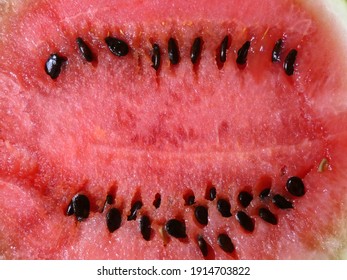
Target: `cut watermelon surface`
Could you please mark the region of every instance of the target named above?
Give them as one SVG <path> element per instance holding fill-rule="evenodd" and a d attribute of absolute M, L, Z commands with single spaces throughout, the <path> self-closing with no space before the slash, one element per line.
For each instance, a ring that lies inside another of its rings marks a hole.
<path fill-rule="evenodd" d="M 343 257 L 346 239 L 347 131 L 347 83 L 345 77 L 347 65 L 343 36 L 346 32 L 324 4 L 296 1 L 162 1 L 107 1 L 87 0 L 43 1 L 10 1 L 3 5 L 0 50 L 0 258 L 7 259 L 333 259 Z M 57 76 L 53 79 L 47 72 L 47 62 L 52 54 L 62 59 Z M 288 179 L 302 181 L 304 186 L 300 194 L 288 190 Z M 196 51 L 197 61 L 193 65 L 190 52 L 196 38 L 201 38 L 201 52 Z M 106 38 L 117 38 L 116 55 L 112 53 Z M 278 59 L 272 62 L 274 47 L 280 38 L 282 43 L 275 54 Z M 87 61 L 85 51 L 92 50 L 92 62 Z M 80 38 L 87 44 L 81 50 L 76 38 Z M 284 69 L 284 65 L 294 68 L 292 74 Z M 287 55 L 293 50 L 297 52 L 295 59 Z"/>

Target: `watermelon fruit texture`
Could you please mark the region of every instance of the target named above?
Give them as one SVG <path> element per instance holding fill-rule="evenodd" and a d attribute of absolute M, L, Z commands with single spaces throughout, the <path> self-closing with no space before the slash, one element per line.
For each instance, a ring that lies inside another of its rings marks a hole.
<path fill-rule="evenodd" d="M 331 1 L 219 1 L 98 1 L 94 0 L 34 1 L 3 1 L 1 6 L 0 75 L 0 258 L 7 259 L 324 259 L 344 258 L 346 237 L 346 183 L 347 97 L 345 40 L 346 29 L 330 7 Z M 121 51 L 121 56 L 114 55 L 104 39 L 109 37 L 121 39 L 128 47 L 128 52 Z M 54 80 L 47 72 L 47 62 L 52 54 L 62 59 Z M 297 177 L 305 184 L 300 197 L 288 191 L 287 181 Z M 191 61 L 191 48 L 195 39 L 200 37 L 202 41 L 201 56 L 194 65 Z M 290 50 L 297 50 L 296 59 L 288 64 L 294 71 L 290 76 L 283 68 Z M 280 38 L 282 42 L 278 52 L 278 61 L 272 62 L 273 49 Z M 340 13 L 346 15 L 346 2 L 334 1 Z M 280 197 L 290 204 L 286 209 L 281 209 L 275 199 Z M 80 49 L 76 38 L 81 38 L 88 46 Z M 93 62 L 87 62 L 85 53 L 90 48 Z M 159 47 L 160 59 L 157 54 L 153 62 L 154 44 Z M 248 53 L 243 48 L 245 42 L 249 42 Z M 240 48 L 244 55 L 239 64 Z M 177 46 L 169 44 L 171 37 Z"/>

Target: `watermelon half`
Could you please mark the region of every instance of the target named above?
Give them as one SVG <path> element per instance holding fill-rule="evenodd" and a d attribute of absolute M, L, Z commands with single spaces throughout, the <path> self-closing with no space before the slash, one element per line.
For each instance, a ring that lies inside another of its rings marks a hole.
<path fill-rule="evenodd" d="M 57 1 L 1 1 L 0 61 L 0 258 L 7 259 L 333 259 L 346 257 L 347 115 L 347 79 L 346 31 L 347 1 L 269 1 L 259 0 L 245 1 L 179 0 L 175 1 L 71 0 Z"/>

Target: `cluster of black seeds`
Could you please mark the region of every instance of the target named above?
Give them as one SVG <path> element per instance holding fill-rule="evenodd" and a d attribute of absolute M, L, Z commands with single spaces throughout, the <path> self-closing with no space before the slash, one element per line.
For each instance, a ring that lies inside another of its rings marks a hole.
<path fill-rule="evenodd" d="M 63 65 L 68 59 L 56 53 L 50 54 L 50 55 L 45 64 L 45 72 L 53 79 L 58 78 Z M 104 40 L 110 52 L 114 55 L 118 57 L 126 56 L 130 50 L 128 44 L 123 40 L 112 36 L 108 36 Z M 167 47 L 169 60 L 172 65 L 177 65 L 180 61 L 180 53 L 178 43 L 176 39 L 171 37 L 169 38 Z M 203 40 L 200 36 L 194 39 L 190 52 L 190 59 L 193 65 L 198 63 L 201 57 Z M 226 35 L 219 46 L 216 59 L 220 67 L 226 62 L 227 56 L 227 51 L 230 46 L 230 36 Z M 92 62 L 96 59 L 89 45 L 80 37 L 77 37 L 76 43 L 81 54 L 86 61 Z M 294 68 L 297 54 L 297 50 L 291 49 L 285 58 L 283 65 L 285 73 L 290 76 L 294 74 Z M 236 64 L 242 67 L 246 66 L 248 53 L 251 45 L 251 41 L 247 41 L 237 50 Z M 161 62 L 161 57 L 160 46 L 154 42 L 151 56 L 152 66 L 156 71 L 159 70 Z M 271 58 L 272 62 L 277 62 L 281 60 L 281 54 L 283 47 L 283 40 L 279 39 L 275 44 L 273 49 Z"/>
<path fill-rule="evenodd" d="M 247 212 L 247 208 L 253 202 L 253 196 L 249 191 L 245 190 L 240 191 L 237 197 L 237 202 L 241 209 L 236 209 L 235 212 L 231 211 L 231 204 L 229 200 L 225 198 L 218 198 L 217 191 L 215 186 L 211 186 L 206 189 L 205 199 L 211 203 L 216 200 L 216 206 L 217 210 L 223 218 L 228 218 L 234 216 L 245 232 L 252 233 L 255 229 L 255 219 L 250 216 Z M 88 197 L 84 194 L 76 194 L 72 199 L 67 208 L 66 215 L 75 215 L 76 219 L 80 222 L 89 217 L 90 209 L 90 203 Z M 189 191 L 183 196 L 186 207 L 193 207 L 194 218 L 201 227 L 207 226 L 209 221 L 209 207 L 204 203 L 197 203 L 193 192 Z M 120 209 L 111 206 L 115 201 L 114 197 L 108 194 L 102 211 L 109 208 L 106 214 L 106 225 L 111 234 L 121 227 L 123 214 Z M 272 194 L 270 187 L 266 187 L 260 192 L 259 197 L 262 202 L 271 201 L 278 209 L 289 209 L 293 208 L 293 202 L 287 198 L 279 194 Z M 164 229 L 169 236 L 180 239 L 188 239 L 186 223 L 183 219 L 172 218 L 165 222 Z M 294 176 L 288 179 L 286 183 L 286 189 L 293 197 L 302 197 L 305 193 L 305 187 L 301 178 Z M 152 235 L 151 220 L 150 215 L 142 214 L 139 220 L 139 230 L 144 240 L 149 241 Z M 216 241 L 220 248 L 227 253 L 234 253 L 235 247 L 231 239 L 227 234 L 222 232 L 217 236 Z M 272 225 L 278 225 L 278 217 L 273 213 L 265 205 L 258 208 L 258 216 L 264 221 Z M 127 221 L 131 221 L 136 220 L 141 208 L 143 207 L 143 202 L 139 200 L 132 201 L 130 212 L 127 216 Z M 196 238 L 196 242 L 204 258 L 208 256 L 211 245 L 207 243 L 202 234 L 199 234 Z M 158 192 L 154 197 L 153 206 L 157 209 L 161 206 L 161 196 Z"/>

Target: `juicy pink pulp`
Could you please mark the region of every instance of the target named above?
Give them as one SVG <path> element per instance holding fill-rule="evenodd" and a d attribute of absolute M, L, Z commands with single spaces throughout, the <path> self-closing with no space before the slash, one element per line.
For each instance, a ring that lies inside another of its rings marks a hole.
<path fill-rule="evenodd" d="M 202 234 L 210 247 L 209 258 L 222 259 L 232 258 L 253 259 L 276 258 L 334 258 L 342 245 L 334 240 L 341 238 L 341 224 L 345 213 L 346 159 L 346 86 L 343 81 L 346 65 L 336 54 L 341 48 L 324 25 L 317 22 L 317 18 L 290 1 L 226 1 L 162 1 L 158 2 L 96 1 L 27 1 L 3 19 L 1 42 L 0 80 L 2 88 L 0 95 L 0 252 L 1 258 L 54 259 L 194 259 L 203 258 L 195 237 Z M 294 210 L 278 210 L 268 201 L 268 206 L 278 217 L 278 226 L 263 222 L 256 213 L 263 203 L 257 196 L 270 183 L 272 192 L 287 196 L 293 201 Z M 256 221 L 254 233 L 245 233 L 233 215 L 240 207 L 235 200 L 242 189 L 250 189 L 255 198 L 245 211 Z M 68 204 L 76 193 L 85 193 L 91 201 L 91 212 L 87 220 L 80 222 L 65 215 Z M 115 195 L 115 207 L 122 209 L 122 226 L 112 234 L 106 229 L 105 212 L 100 213 L 108 193 Z M 151 220 L 151 241 L 145 241 L 140 234 L 138 221 L 125 221 L 135 199 L 142 199 L 143 205 L 137 216 L 147 214 Z M 182 241 L 162 234 L 163 224 L 172 217 L 186 221 L 188 239 Z M 44 71 L 44 64 L 50 53 L 58 52 L 69 59 L 55 82 Z M 217 197 L 231 200 L 233 217 L 223 219 L 216 208 L 216 201 L 205 200 L 206 187 L 216 185 Z M 131 52 L 124 58 L 112 56 L 103 40 L 108 34 L 127 40 Z M 194 207 L 185 206 L 184 196 L 193 192 L 197 203 L 209 208 L 209 224 L 203 228 L 194 218 Z M 307 188 L 304 198 L 292 198 L 284 188 L 287 178 L 294 175 L 302 177 Z M 90 45 L 97 56 L 97 63 L 87 64 L 78 52 L 75 38 L 82 36 Z M 204 39 L 201 62 L 194 68 L 189 59 L 190 46 L 197 35 Z M 170 65 L 167 55 L 167 42 L 170 37 L 177 38 L 182 61 L 176 66 Z M 217 66 L 216 52 L 225 34 L 230 34 L 232 41 L 227 53 L 227 61 L 220 70 Z M 292 47 L 298 50 L 294 76 L 288 77 L 281 68 L 284 57 Z M 240 70 L 235 63 L 237 51 L 247 39 L 251 41 L 246 67 Z M 227 254 L 217 245 L 218 233 L 227 233 L 236 247 L 234 254 Z M 159 43 L 162 53 L 162 66 L 157 74 L 151 66 L 152 43 Z M 272 46 L 280 38 L 285 39 L 281 63 L 271 63 Z M 329 166 L 323 173 L 316 170 L 323 158 L 328 158 Z M 160 209 L 154 209 L 153 200 L 158 192 L 162 198 Z"/>

